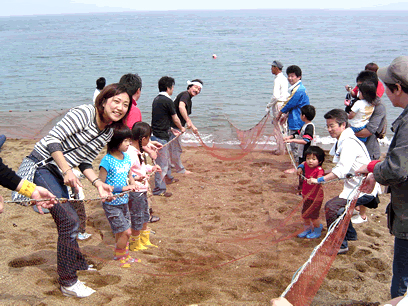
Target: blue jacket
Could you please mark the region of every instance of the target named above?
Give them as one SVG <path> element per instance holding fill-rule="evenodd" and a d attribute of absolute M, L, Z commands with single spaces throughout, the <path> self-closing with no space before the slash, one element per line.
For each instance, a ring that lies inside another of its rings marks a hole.
<path fill-rule="evenodd" d="M 292 97 L 281 110 L 282 113 L 289 113 L 288 120 L 288 128 L 291 130 L 297 130 L 301 129 L 304 123 L 300 118 L 301 114 L 301 107 L 311 104 L 309 102 L 309 98 L 306 92 L 306 88 L 303 85 L 301 81 L 300 81 L 296 91 Z"/>

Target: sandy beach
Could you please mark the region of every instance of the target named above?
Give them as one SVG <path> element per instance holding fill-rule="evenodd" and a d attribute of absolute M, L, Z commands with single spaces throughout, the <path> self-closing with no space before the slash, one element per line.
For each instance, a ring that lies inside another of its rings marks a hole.
<path fill-rule="evenodd" d="M 267 152 L 254 152 L 237 161 L 222 161 L 213 157 L 202 147 L 186 147 L 182 157 L 185 167 L 193 172 L 190 176 L 174 174 L 180 181 L 167 187 L 173 194 L 171 198 L 153 197 L 153 209 L 161 221 L 149 225 L 155 233 L 150 240 L 159 247 L 140 252 L 132 252 L 132 256 L 142 260 L 128 269 L 121 268 L 113 259 L 114 239 L 100 203 L 96 200 L 87 205 L 87 232 L 92 234 L 92 238 L 78 243 L 89 261 L 98 271 L 79 271 L 79 278 L 98 292 L 85 299 L 65 298 L 58 289 L 56 266 L 56 252 L 57 236 L 56 227 L 50 215 L 39 215 L 30 208 L 14 204 L 6 204 L 4 213 L 0 215 L 0 235 L 2 243 L 0 250 L 0 305 L 231 305 L 268 305 L 271 298 L 280 296 L 290 282 L 294 273 L 307 259 L 321 239 L 312 240 L 292 238 L 277 243 L 273 230 L 302 200 L 296 190 L 298 176 L 282 172 L 291 166 L 288 155 L 277 156 Z M 314 300 L 312 305 L 373 305 L 390 299 L 389 289 L 391 280 L 393 238 L 386 227 L 385 209 L 390 195 L 382 195 L 378 209 L 368 211 L 369 222 L 355 225 L 359 239 L 349 243 L 350 252 L 337 256 Z M 16 170 L 24 157 L 32 150 L 35 140 L 7 140 L 0 153 L 4 162 Z M 325 185 L 325 200 L 339 194 L 343 183 L 338 182 Z M 84 182 L 86 198 L 97 198 L 96 191 L 89 182 Z M 292 226 L 279 229 L 279 233 L 289 234 L 297 229 Z M 0 187 L 0 194 L 10 201 L 10 191 Z M 103 151 L 94 163 L 95 170 L 104 153 Z M 322 168 L 330 169 L 332 165 L 328 160 Z M 321 214 L 325 232 L 324 213 L 322 209 Z"/>

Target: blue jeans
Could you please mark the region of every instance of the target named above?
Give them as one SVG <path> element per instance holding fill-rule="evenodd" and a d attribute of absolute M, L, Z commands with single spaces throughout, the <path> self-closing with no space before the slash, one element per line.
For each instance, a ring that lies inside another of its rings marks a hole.
<path fill-rule="evenodd" d="M 155 174 L 155 180 L 154 178 L 155 185 L 152 193 L 155 195 L 158 195 L 166 192 L 166 187 L 165 178 L 166 174 L 169 179 L 173 178 L 171 175 L 170 159 L 169 146 L 166 146 L 161 149 L 158 152 L 156 160 L 156 164 L 159 165 L 162 171 L 161 173 L 157 172 Z M 154 141 L 157 141 L 163 145 L 167 144 L 168 140 L 161 139 L 153 136 L 150 138 Z"/>
<path fill-rule="evenodd" d="M 174 165 L 175 169 L 177 173 L 185 173 L 185 169 L 181 161 L 182 148 L 181 145 L 181 137 L 180 135 L 177 139 L 172 142 L 169 146 L 171 164 Z M 170 141 L 176 137 L 172 132 L 170 136 Z M 176 129 L 179 131 L 181 130 Z"/>
<path fill-rule="evenodd" d="M 326 218 L 327 228 L 329 228 L 332 223 L 344 212 L 344 208 L 347 203 L 347 199 L 343 199 L 336 197 L 326 202 L 325 206 Z M 343 249 L 348 247 L 348 240 L 357 240 L 357 233 L 353 226 L 350 220 L 348 227 L 345 237 L 342 243 L 341 248 Z M 356 207 L 358 206 L 367 204 L 373 200 L 375 196 L 369 195 L 364 195 L 358 199 L 356 203 Z"/>
<path fill-rule="evenodd" d="M 298 156 L 298 146 L 300 146 L 296 143 L 293 142 L 289 143 L 290 147 L 291 150 L 294 158 L 297 163 L 298 159 L 302 157 L 303 156 Z M 288 131 L 288 135 L 291 135 L 299 131 L 297 130 L 293 130 L 289 129 Z"/>
<path fill-rule="evenodd" d="M 59 203 L 53 206 L 50 210 L 52 216 L 57 227 L 58 234 L 57 251 L 57 272 L 59 276 L 59 283 L 63 286 L 70 286 L 76 283 L 77 279 L 77 275 L 76 271 L 81 270 L 87 270 L 88 265 L 79 248 L 76 238 L 79 226 L 79 218 L 73 206 L 69 201 L 65 203 Z M 68 190 L 67 186 L 61 184 L 55 176 L 46 168 L 38 168 L 35 173 L 34 178 L 34 183 L 45 188 L 55 195 L 58 198 L 68 198 Z"/>
<path fill-rule="evenodd" d="M 395 298 L 401 296 L 405 294 L 407 290 L 408 280 L 408 240 L 403 239 L 395 238 L 394 243 L 394 252 L 393 269 L 393 273 L 391 285 L 391 298 Z"/>

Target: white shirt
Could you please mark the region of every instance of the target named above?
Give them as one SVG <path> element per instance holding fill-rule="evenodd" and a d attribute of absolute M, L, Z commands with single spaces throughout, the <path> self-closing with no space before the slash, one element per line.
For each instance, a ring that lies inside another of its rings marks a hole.
<path fill-rule="evenodd" d="M 95 103 L 96 98 L 99 94 L 100 92 L 100 90 L 96 89 L 95 90 L 93 97 L 93 102 Z"/>
<path fill-rule="evenodd" d="M 165 91 L 164 92 L 160 92 L 159 95 L 162 95 L 167 97 L 172 100 L 171 96 Z"/>
<path fill-rule="evenodd" d="M 343 131 L 335 145 L 331 148 L 330 153 L 333 157 L 333 161 L 337 165 L 332 169 L 332 173 L 336 175 L 339 178 L 345 178 L 348 173 L 354 174 L 357 169 L 364 165 L 368 164 L 371 160 L 365 146 L 355 135 L 351 128 L 348 128 Z M 360 177 L 353 177 L 345 180 L 343 189 L 338 198 L 347 199 L 352 199 L 356 191 L 356 187 L 359 183 L 361 179 Z M 376 186 L 371 194 L 375 196 L 381 188 L 377 182 Z M 363 196 L 365 193 L 360 193 L 359 197 Z"/>
<path fill-rule="evenodd" d="M 348 119 L 351 126 L 356 128 L 365 127 L 368 123 L 371 116 L 374 110 L 374 106 L 369 103 L 365 100 L 357 100 L 354 104 L 351 109 L 355 114 L 355 115 L 352 119 Z"/>
<path fill-rule="evenodd" d="M 274 87 L 273 92 L 272 101 L 284 102 L 287 100 L 288 96 L 288 83 L 287 79 L 281 71 L 280 73 L 276 75 L 274 82 Z"/>

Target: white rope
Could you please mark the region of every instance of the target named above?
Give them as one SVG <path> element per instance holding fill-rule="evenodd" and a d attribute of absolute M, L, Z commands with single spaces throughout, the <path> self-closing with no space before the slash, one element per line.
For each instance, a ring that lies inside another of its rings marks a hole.
<path fill-rule="evenodd" d="M 291 282 L 282 294 L 281 296 L 284 297 L 298 280 L 303 272 L 306 268 L 312 261 L 312 260 L 317 252 L 323 245 L 329 237 L 334 231 L 337 225 L 343 220 L 347 213 L 350 207 L 353 198 L 352 195 L 355 196 L 356 189 L 360 187 L 362 183 L 363 179 L 360 179 L 360 181 L 356 187 L 351 191 L 347 199 L 347 203 L 345 207 L 344 212 L 332 223 L 327 232 L 326 235 L 319 245 L 314 248 L 311 254 L 308 259 L 295 273 L 293 277 Z"/>

